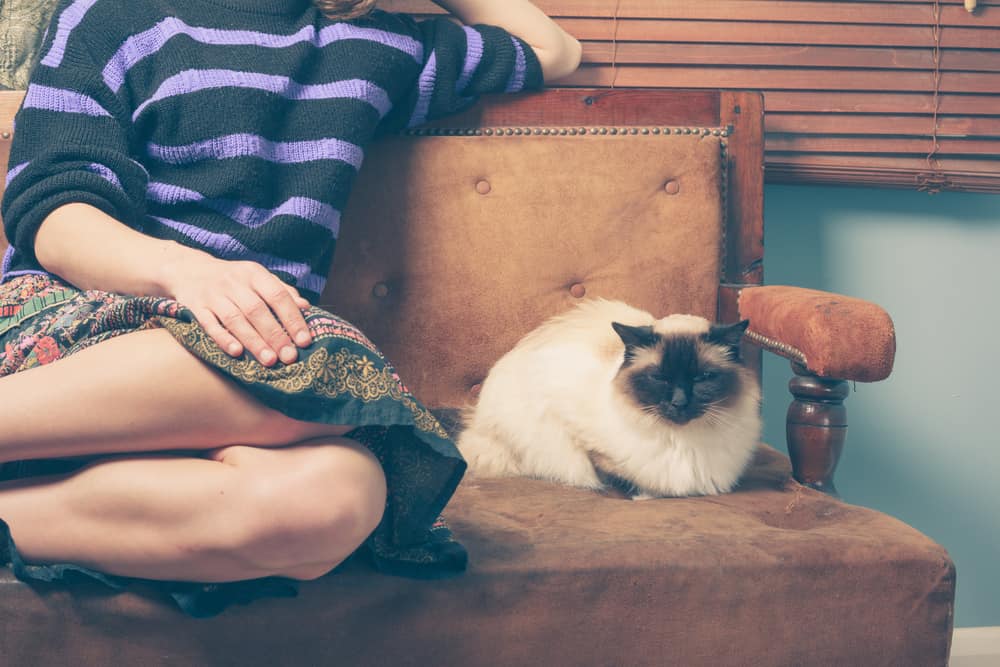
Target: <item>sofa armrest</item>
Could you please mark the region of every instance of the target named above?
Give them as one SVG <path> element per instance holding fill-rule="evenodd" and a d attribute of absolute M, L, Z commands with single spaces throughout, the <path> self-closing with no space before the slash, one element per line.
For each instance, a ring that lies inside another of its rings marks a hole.
<path fill-rule="evenodd" d="M 808 289 L 784 286 L 747 287 L 741 290 L 738 304 L 740 316 L 751 321 L 746 339 L 763 348 L 797 362 L 819 377 L 870 382 L 885 379 L 891 373 L 895 352 L 895 335 L 892 321 L 887 313 L 878 305 L 859 299 Z"/>

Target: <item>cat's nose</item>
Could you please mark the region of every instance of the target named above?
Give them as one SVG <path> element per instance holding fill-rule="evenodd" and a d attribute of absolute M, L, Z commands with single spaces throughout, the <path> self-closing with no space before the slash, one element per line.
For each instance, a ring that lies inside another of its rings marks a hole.
<path fill-rule="evenodd" d="M 671 400 L 671 404 L 676 407 L 685 407 L 688 403 L 688 399 L 686 394 L 683 389 L 679 388 L 675 388 L 672 395 Z"/>

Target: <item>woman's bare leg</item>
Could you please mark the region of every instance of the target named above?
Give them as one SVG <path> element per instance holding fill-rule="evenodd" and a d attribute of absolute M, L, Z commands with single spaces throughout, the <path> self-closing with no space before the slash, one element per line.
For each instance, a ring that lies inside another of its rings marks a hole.
<path fill-rule="evenodd" d="M 144 578 L 209 582 L 238 580 L 275 575 L 309 579 L 327 572 L 359 546 L 380 520 L 386 499 L 385 480 L 379 463 L 364 447 L 348 439 L 326 437 L 293 447 L 270 449 L 234 446 L 212 452 L 210 459 L 157 455 L 117 457 L 93 463 L 75 474 L 0 483 L 0 517 L 7 522 L 21 554 L 27 562 L 70 562 L 112 574 Z"/>
<path fill-rule="evenodd" d="M 130 333 L 114 338 L 47 365 L 0 378 L 0 461 L 184 449 L 203 450 L 235 443 L 263 446 L 281 446 L 313 437 L 344 434 L 351 428 L 295 421 L 255 400 L 235 383 L 191 354 L 163 328 Z"/>

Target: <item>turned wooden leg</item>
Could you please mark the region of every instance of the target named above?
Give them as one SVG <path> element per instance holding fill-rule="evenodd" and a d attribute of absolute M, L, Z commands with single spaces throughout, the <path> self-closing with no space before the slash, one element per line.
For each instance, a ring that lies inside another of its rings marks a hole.
<path fill-rule="evenodd" d="M 793 362 L 792 367 L 796 375 L 789 381 L 789 388 L 794 398 L 787 413 L 786 434 L 789 454 L 795 479 L 805 485 L 834 496 L 838 495 L 832 479 L 844 445 L 847 429 L 847 413 L 843 402 L 849 391 L 847 382 L 839 379 L 821 378 L 810 373 L 805 367 Z"/>

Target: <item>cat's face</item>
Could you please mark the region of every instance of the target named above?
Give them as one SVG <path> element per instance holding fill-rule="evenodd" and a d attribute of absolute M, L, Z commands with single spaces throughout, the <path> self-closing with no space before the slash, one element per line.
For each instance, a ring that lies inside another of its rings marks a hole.
<path fill-rule="evenodd" d="M 706 333 L 658 333 L 651 326 L 635 327 L 616 323 L 611 324 L 625 345 L 625 359 L 615 382 L 628 399 L 643 411 L 678 425 L 684 425 L 707 414 L 712 419 L 725 420 L 724 409 L 742 392 L 745 369 L 739 358 L 739 343 L 750 322 L 746 320 L 729 326 L 712 325 Z"/>

